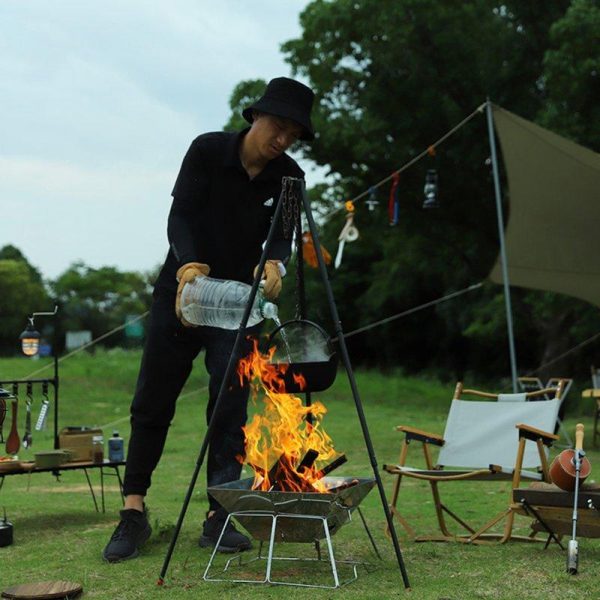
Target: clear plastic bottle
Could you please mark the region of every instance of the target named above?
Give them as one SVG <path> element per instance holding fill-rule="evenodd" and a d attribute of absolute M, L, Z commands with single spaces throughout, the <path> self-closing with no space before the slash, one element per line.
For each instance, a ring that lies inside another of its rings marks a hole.
<path fill-rule="evenodd" d="M 184 286 L 181 297 L 181 310 L 184 318 L 190 323 L 195 325 L 216 327 L 226 329 L 238 329 L 250 296 L 251 286 L 241 282 L 230 280 L 222 280 L 203 276 L 196 278 Z M 277 319 L 277 306 L 265 300 L 260 288 L 250 313 L 247 326 L 251 327 L 266 318 Z"/>

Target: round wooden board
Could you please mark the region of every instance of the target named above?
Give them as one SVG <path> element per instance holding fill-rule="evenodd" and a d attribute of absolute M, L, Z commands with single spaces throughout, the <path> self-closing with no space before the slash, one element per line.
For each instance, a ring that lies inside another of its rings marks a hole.
<path fill-rule="evenodd" d="M 18 585 L 7 589 L 2 592 L 2 598 L 17 599 L 39 600 L 69 598 L 74 598 L 80 594 L 83 589 L 81 585 L 76 583 L 63 581 L 49 581 L 45 582 Z"/>

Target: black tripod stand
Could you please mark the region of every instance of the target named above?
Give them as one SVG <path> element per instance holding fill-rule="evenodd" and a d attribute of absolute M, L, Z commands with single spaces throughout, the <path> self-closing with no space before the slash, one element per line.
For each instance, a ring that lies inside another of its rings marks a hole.
<path fill-rule="evenodd" d="M 236 365 L 235 359 L 246 327 L 276 230 L 282 218 L 285 224 L 293 219 L 297 237 L 299 233 L 300 197 L 314 244 L 320 272 L 334 324 L 342 361 L 346 370 L 373 472 L 376 482 L 405 588 L 410 587 L 400 547 L 379 471 L 375 454 L 347 349 L 336 304 L 333 295 L 319 241 L 317 230 L 303 180 L 287 177 L 282 179 L 282 190 L 250 293 L 250 296 L 243 315 L 231 355 L 205 436 L 197 459 L 195 468 L 157 584 L 162 586 L 187 509 L 215 427 L 216 419 L 223 396 L 232 379 Z M 300 313 L 305 312 L 303 288 L 300 292 Z M 304 278 L 299 277 L 301 286 Z M 286 215 L 282 214 L 285 205 Z M 303 258 L 298 256 L 299 262 Z"/>

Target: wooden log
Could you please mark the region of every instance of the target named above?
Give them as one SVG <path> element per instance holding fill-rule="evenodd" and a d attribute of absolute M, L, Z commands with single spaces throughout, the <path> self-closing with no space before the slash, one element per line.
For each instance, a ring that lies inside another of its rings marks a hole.
<path fill-rule="evenodd" d="M 313 449 L 309 449 L 305 455 L 302 460 L 296 468 L 297 473 L 302 473 L 306 470 L 311 468 L 318 457 L 319 453 Z"/>
<path fill-rule="evenodd" d="M 347 458 L 345 454 L 343 454 L 340 456 L 328 465 L 327 465 L 316 474 L 316 479 L 320 479 L 324 477 L 343 464 L 347 462 Z"/>

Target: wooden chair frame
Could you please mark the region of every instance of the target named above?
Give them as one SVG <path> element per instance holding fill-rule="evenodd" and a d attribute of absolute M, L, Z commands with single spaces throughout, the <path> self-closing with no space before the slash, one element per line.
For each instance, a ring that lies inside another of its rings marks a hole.
<path fill-rule="evenodd" d="M 545 449 L 558 440 L 560 436 L 520 423 L 516 423 L 519 441 L 514 469 L 512 473 L 495 464 L 485 469 L 471 469 L 444 471 L 442 466 L 433 464 L 431 446 L 443 446 L 446 442 L 440 435 L 404 425 L 395 428 L 404 435 L 398 463 L 394 465 L 384 465 L 385 471 L 396 476 L 391 501 L 389 507 L 393 518 L 397 519 L 414 541 L 455 541 L 469 543 L 483 543 L 493 541 L 503 543 L 518 537 L 512 535 L 515 512 L 513 508 L 512 491 L 518 488 L 521 483 L 525 445 L 528 440 L 536 443 L 540 459 L 542 481 L 550 482 L 547 457 Z M 445 481 L 511 481 L 511 495 L 506 508 L 477 530 L 451 510 L 442 502 L 438 484 Z M 397 507 L 403 476 L 427 481 L 430 485 L 438 524 L 442 535 L 428 536 L 417 536 L 413 528 L 401 514 Z M 426 466 L 425 470 L 407 468 L 406 464 L 410 443 L 418 442 L 422 445 Z M 458 400 L 464 395 L 469 395 L 497 400 L 499 395 L 466 388 L 459 382 L 456 386 L 453 399 Z M 547 388 L 527 393 L 528 398 L 552 394 L 560 400 L 563 386 L 561 381 L 556 388 Z M 451 534 L 444 515 L 449 516 L 468 532 L 467 534 Z M 506 519 L 503 534 L 491 534 L 487 532 L 502 519 Z M 521 537 L 517 539 L 533 540 L 533 537 Z"/>
<path fill-rule="evenodd" d="M 517 379 L 520 388 L 522 392 L 536 391 L 545 388 L 553 388 L 557 386 L 562 382 L 563 384 L 561 399 L 561 407 L 566 400 L 573 383 L 573 378 L 557 377 L 551 377 L 544 384 L 539 377 L 522 376 Z M 564 437 L 565 444 L 564 447 L 569 448 L 573 448 L 573 442 L 559 415 L 557 421 L 558 430 Z M 545 399 L 549 399 L 547 395 Z"/>

